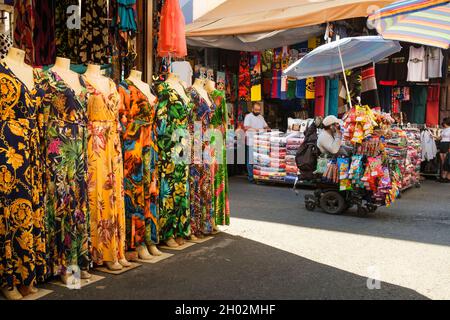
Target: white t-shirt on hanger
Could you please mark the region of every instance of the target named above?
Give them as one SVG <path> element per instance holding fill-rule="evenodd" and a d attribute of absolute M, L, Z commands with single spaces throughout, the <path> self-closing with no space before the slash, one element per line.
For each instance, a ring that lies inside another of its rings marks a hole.
<path fill-rule="evenodd" d="M 408 66 L 408 74 L 407 81 L 412 82 L 428 82 L 429 80 L 427 77 L 427 65 L 426 52 L 424 47 L 422 46 L 418 48 L 411 46 L 410 48 Z"/>
<path fill-rule="evenodd" d="M 186 83 L 188 87 L 192 87 L 193 71 L 191 64 L 187 61 L 177 61 L 172 63 L 172 73 L 173 73 L 179 76 L 180 80 L 181 80 Z"/>
<path fill-rule="evenodd" d="M 427 68 L 428 74 L 428 78 L 441 78 L 442 76 L 442 66 L 444 58 L 442 51 L 440 48 L 432 47 L 427 47 L 427 61 L 428 65 Z"/>

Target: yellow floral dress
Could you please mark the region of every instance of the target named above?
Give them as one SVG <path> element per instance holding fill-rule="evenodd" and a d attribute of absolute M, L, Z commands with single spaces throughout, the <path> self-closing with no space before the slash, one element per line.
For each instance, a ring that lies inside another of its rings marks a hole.
<path fill-rule="evenodd" d="M 121 101 L 114 82 L 110 81 L 110 94 L 107 96 L 95 88 L 88 80 L 84 79 L 89 93 L 88 105 L 88 195 L 91 218 L 92 261 L 99 266 L 105 262 L 116 262 L 121 259 L 125 258 L 125 223 L 122 150 L 120 139 L 120 125 L 118 120 Z"/>
<path fill-rule="evenodd" d="M 44 220 L 42 167 L 40 161 L 39 146 L 40 142 L 39 123 L 38 112 L 44 93 L 39 84 L 40 74 L 35 69 L 35 89 L 29 90 L 4 63 L 0 63 L 0 287 L 11 289 L 15 286 L 22 285 L 27 286 L 34 285 L 38 281 L 43 281 L 47 273 L 45 257 L 46 251 Z"/>

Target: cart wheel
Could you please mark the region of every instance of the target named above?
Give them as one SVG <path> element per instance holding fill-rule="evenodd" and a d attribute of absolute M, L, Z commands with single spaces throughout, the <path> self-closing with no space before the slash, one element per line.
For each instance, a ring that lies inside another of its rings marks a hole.
<path fill-rule="evenodd" d="M 417 188 L 421 188 L 421 184 L 420 183 L 416 183 L 415 186 Z"/>
<path fill-rule="evenodd" d="M 364 217 L 368 215 L 369 211 L 366 207 L 360 206 L 362 207 L 359 207 L 357 211 L 358 215 L 362 216 Z"/>
<path fill-rule="evenodd" d="M 326 213 L 331 214 L 342 214 L 346 207 L 345 199 L 343 197 L 339 192 L 333 191 L 328 191 L 323 194 L 320 199 L 320 206 Z"/>
<path fill-rule="evenodd" d="M 376 210 L 379 208 L 375 205 L 371 204 L 367 204 L 367 206 L 366 206 L 369 213 L 373 213 L 377 211 Z"/>
<path fill-rule="evenodd" d="M 316 207 L 316 197 L 315 199 L 314 195 L 305 195 L 305 206 L 308 211 L 314 211 Z"/>

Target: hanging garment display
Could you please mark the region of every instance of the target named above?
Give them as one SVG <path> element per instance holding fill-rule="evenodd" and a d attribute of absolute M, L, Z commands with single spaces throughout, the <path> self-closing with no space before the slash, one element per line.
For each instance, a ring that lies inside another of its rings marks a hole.
<path fill-rule="evenodd" d="M 33 37 L 34 32 L 35 18 L 33 8 L 33 0 L 17 0 L 14 4 L 14 17 L 15 21 L 14 38 L 14 46 L 26 52 L 25 59 L 25 63 L 30 65 L 34 65 L 35 57 L 35 51 Z"/>
<path fill-rule="evenodd" d="M 282 74 L 281 75 L 281 94 L 280 99 L 283 100 L 287 100 L 288 98 L 288 77 Z M 288 47 L 284 46 L 282 49 L 281 70 L 281 72 L 287 68 L 288 68 L 290 60 L 289 51 Z"/>
<path fill-rule="evenodd" d="M 326 86 L 325 77 L 319 77 L 315 78 L 315 87 L 316 85 L 315 92 L 315 116 L 319 116 L 323 117 L 325 114 L 325 92 Z"/>
<path fill-rule="evenodd" d="M 426 108 L 426 124 L 429 126 L 434 126 L 439 125 L 439 112 L 440 90 L 440 85 L 433 85 L 428 87 L 427 101 Z"/>
<path fill-rule="evenodd" d="M 229 191 L 227 161 L 227 150 L 226 146 L 228 117 L 228 113 L 226 99 L 224 94 L 221 90 L 216 90 L 211 93 L 211 97 L 213 100 L 216 107 L 211 118 L 211 124 L 213 128 L 221 133 L 221 140 L 212 139 L 212 153 L 216 152 L 221 153 L 213 155 L 213 197 L 214 219 L 216 225 L 230 225 Z"/>
<path fill-rule="evenodd" d="M 287 94 L 287 98 L 288 100 L 292 100 L 296 98 L 296 89 L 297 81 L 294 79 L 288 79 L 288 82 L 287 87 L 288 85 Z"/>
<path fill-rule="evenodd" d="M 392 87 L 390 86 L 381 86 L 379 89 L 379 93 L 380 105 L 383 112 L 388 113 L 391 111 L 392 105 Z"/>
<path fill-rule="evenodd" d="M 282 50 L 283 49 L 279 48 L 274 50 L 274 56 L 272 82 L 271 98 L 276 99 L 282 98 L 281 97 L 281 91 L 282 83 L 281 85 L 282 71 Z"/>
<path fill-rule="evenodd" d="M 393 81 L 390 85 L 397 85 L 398 83 L 402 83 L 407 80 L 408 72 L 408 65 L 407 67 L 409 51 L 407 48 L 403 48 L 400 52 L 396 53 L 391 56 L 380 61 L 376 65 L 376 76 L 377 80 L 380 84 L 389 85 L 385 82 Z"/>
<path fill-rule="evenodd" d="M 311 100 L 315 99 L 315 82 L 314 78 L 307 78 L 306 81 L 306 96 L 305 94 L 306 99 Z"/>
<path fill-rule="evenodd" d="M 444 57 L 441 49 L 440 48 L 432 47 L 427 47 L 426 51 L 427 65 L 427 77 L 430 78 L 441 78 L 442 76 L 442 68 Z"/>
<path fill-rule="evenodd" d="M 425 122 L 426 109 L 427 99 L 427 95 L 428 87 L 426 86 L 413 86 L 411 90 L 412 99 L 412 122 L 415 123 L 420 124 L 424 124 Z"/>
<path fill-rule="evenodd" d="M 214 213 L 212 194 L 212 169 L 211 148 L 209 138 L 207 134 L 210 127 L 210 123 L 211 113 L 215 110 L 215 105 L 209 106 L 207 102 L 197 91 L 193 86 L 189 90 L 189 96 L 193 104 L 192 117 L 190 123 L 189 129 L 192 139 L 192 145 L 191 152 L 192 156 L 191 160 L 189 181 L 190 185 L 190 206 L 191 228 L 191 233 L 196 236 L 203 234 L 208 234 L 212 233 Z"/>
<path fill-rule="evenodd" d="M 251 87 L 251 101 L 261 101 L 262 97 L 262 90 L 261 67 L 261 53 L 259 52 L 254 52 L 250 54 L 250 65 Z"/>
<path fill-rule="evenodd" d="M 240 55 L 239 78 L 239 100 L 242 101 L 247 101 L 245 102 L 251 101 L 251 82 L 250 65 L 249 56 L 247 52 L 241 52 Z"/>
<path fill-rule="evenodd" d="M 187 48 L 185 32 L 185 19 L 178 0 L 165 0 L 163 4 L 160 17 L 158 47 L 158 56 L 163 57 L 173 57 L 182 58 L 187 55 Z"/>
<path fill-rule="evenodd" d="M 105 262 L 111 262 L 116 263 L 120 260 L 125 259 L 125 223 L 123 177 L 123 165 L 122 150 L 119 131 L 120 127 L 119 122 L 120 97 L 114 82 L 110 79 L 110 94 L 102 93 L 84 78 L 89 93 L 88 106 L 88 196 L 90 208 L 91 222 L 92 258 L 94 263 L 101 265 Z"/>
<path fill-rule="evenodd" d="M 226 74 L 227 73 L 218 71 L 217 74 L 216 78 L 216 82 L 218 90 L 225 91 L 226 89 Z"/>
<path fill-rule="evenodd" d="M 376 107 L 380 107 L 380 105 L 377 88 L 377 84 L 375 74 L 375 67 L 371 66 L 362 69 L 361 74 L 362 78 L 361 87 L 361 97 L 362 103 L 368 105 L 373 108 Z"/>
<path fill-rule="evenodd" d="M 296 98 L 301 99 L 305 99 L 306 95 L 306 79 L 301 79 L 303 80 L 297 80 L 296 83 Z"/>
<path fill-rule="evenodd" d="M 424 161 L 430 161 L 436 158 L 438 152 L 436 142 L 431 133 L 430 130 L 423 130 L 420 135 L 421 145 L 421 150 L 422 150 L 421 154 L 422 156 L 421 160 Z"/>
<path fill-rule="evenodd" d="M 117 0 L 118 8 L 118 19 L 117 23 L 118 27 L 121 32 L 131 32 L 133 33 L 137 31 L 137 23 L 136 0 Z"/>
<path fill-rule="evenodd" d="M 81 78 L 82 91 L 77 95 L 56 72 L 48 71 L 42 82 L 45 86 L 45 94 L 42 105 L 45 125 L 43 130 L 44 142 L 45 185 L 47 241 L 48 245 L 48 262 L 51 275 L 65 275 L 69 268 L 76 265 L 82 270 L 88 269 L 90 264 L 90 239 L 87 181 L 87 91 Z"/>
<path fill-rule="evenodd" d="M 333 115 L 337 117 L 338 115 L 339 94 L 339 79 L 335 78 L 337 79 L 330 79 L 330 84 L 328 100 L 329 100 L 328 113 L 328 115 Z"/>
<path fill-rule="evenodd" d="M 326 117 L 329 113 L 329 109 L 330 91 L 330 79 L 328 78 L 326 78 L 325 87 L 325 101 L 324 114 Z"/>
<path fill-rule="evenodd" d="M 112 52 L 109 39 L 108 16 L 108 0 L 98 0 L 96 1 L 82 0 L 81 13 L 81 33 L 79 41 L 79 59 L 81 64 L 99 64 L 101 65 L 109 63 Z"/>
<path fill-rule="evenodd" d="M 177 61 L 172 63 L 172 73 L 173 73 L 179 76 L 180 80 L 181 80 L 186 83 L 188 87 L 192 85 L 193 71 L 191 64 L 187 61 Z"/>
<path fill-rule="evenodd" d="M 55 4 L 55 28 L 56 56 L 61 57 L 65 57 L 75 63 L 80 63 L 79 52 L 79 39 L 81 35 L 81 29 L 75 28 L 68 28 L 67 24 L 76 22 L 73 15 L 76 13 L 68 9 L 75 9 L 79 4 L 79 0 L 58 0 Z"/>
<path fill-rule="evenodd" d="M 159 243 L 158 204 L 158 196 L 159 192 L 157 164 L 158 158 L 156 116 L 156 101 L 152 101 L 136 86 L 129 80 L 125 80 L 119 87 L 123 107 L 120 111 L 120 116 L 122 127 L 122 143 L 124 162 L 125 215 L 126 219 L 126 239 L 127 249 L 135 249 L 140 246 L 148 246 Z"/>
<path fill-rule="evenodd" d="M 0 287 L 11 289 L 17 285 L 31 286 L 45 279 L 47 273 L 46 260 L 46 248 L 44 218 L 42 166 L 39 153 L 40 139 L 37 115 L 44 92 L 39 83 L 41 76 L 35 71 L 35 88 L 31 90 L 1 61 L 0 66 L 0 130 L 1 137 L 0 142 Z"/>
<path fill-rule="evenodd" d="M 158 135 L 158 147 L 159 151 L 158 170 L 160 179 L 159 210 L 160 241 L 166 241 L 171 238 L 178 237 L 188 237 L 190 230 L 190 224 L 189 183 L 188 179 L 189 175 L 188 156 L 184 154 L 183 147 L 186 147 L 186 138 L 181 137 L 176 141 L 173 140 L 173 134 L 181 130 L 186 131 L 188 130 L 189 119 L 193 106 L 190 101 L 184 101 L 180 94 L 166 82 L 158 86 L 158 101 L 157 113 Z"/>
<path fill-rule="evenodd" d="M 13 44 L 12 41 L 8 35 L 3 33 L 0 33 L 0 60 L 3 60 L 7 55 L 9 51 Z"/>
<path fill-rule="evenodd" d="M 428 82 L 429 80 L 427 77 L 427 64 L 425 47 L 421 46 L 417 48 L 413 46 L 410 46 L 408 65 L 408 74 L 407 81 L 412 82 Z"/>
<path fill-rule="evenodd" d="M 33 39 L 35 55 L 34 56 L 34 64 L 38 66 L 44 66 L 54 64 L 56 58 L 55 21 L 55 0 L 48 0 L 46 1 L 33 1 L 34 17 Z"/>

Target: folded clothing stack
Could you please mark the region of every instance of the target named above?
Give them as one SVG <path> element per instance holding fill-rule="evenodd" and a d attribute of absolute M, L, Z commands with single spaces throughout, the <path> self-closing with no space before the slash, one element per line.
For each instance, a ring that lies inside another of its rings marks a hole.
<path fill-rule="evenodd" d="M 285 161 L 286 153 L 286 140 L 284 136 L 281 132 L 271 132 L 269 133 L 262 133 L 255 136 L 254 141 L 254 156 L 255 160 L 254 171 L 254 177 L 258 180 L 263 180 L 284 181 L 284 177 L 286 176 L 286 165 Z"/>
<path fill-rule="evenodd" d="M 298 133 L 300 134 L 292 135 L 286 139 L 286 145 L 287 152 L 286 159 L 286 172 L 287 176 L 293 177 L 297 177 L 298 175 L 298 168 L 296 163 L 295 158 L 297 152 L 304 140 L 304 138 L 303 134 Z"/>

